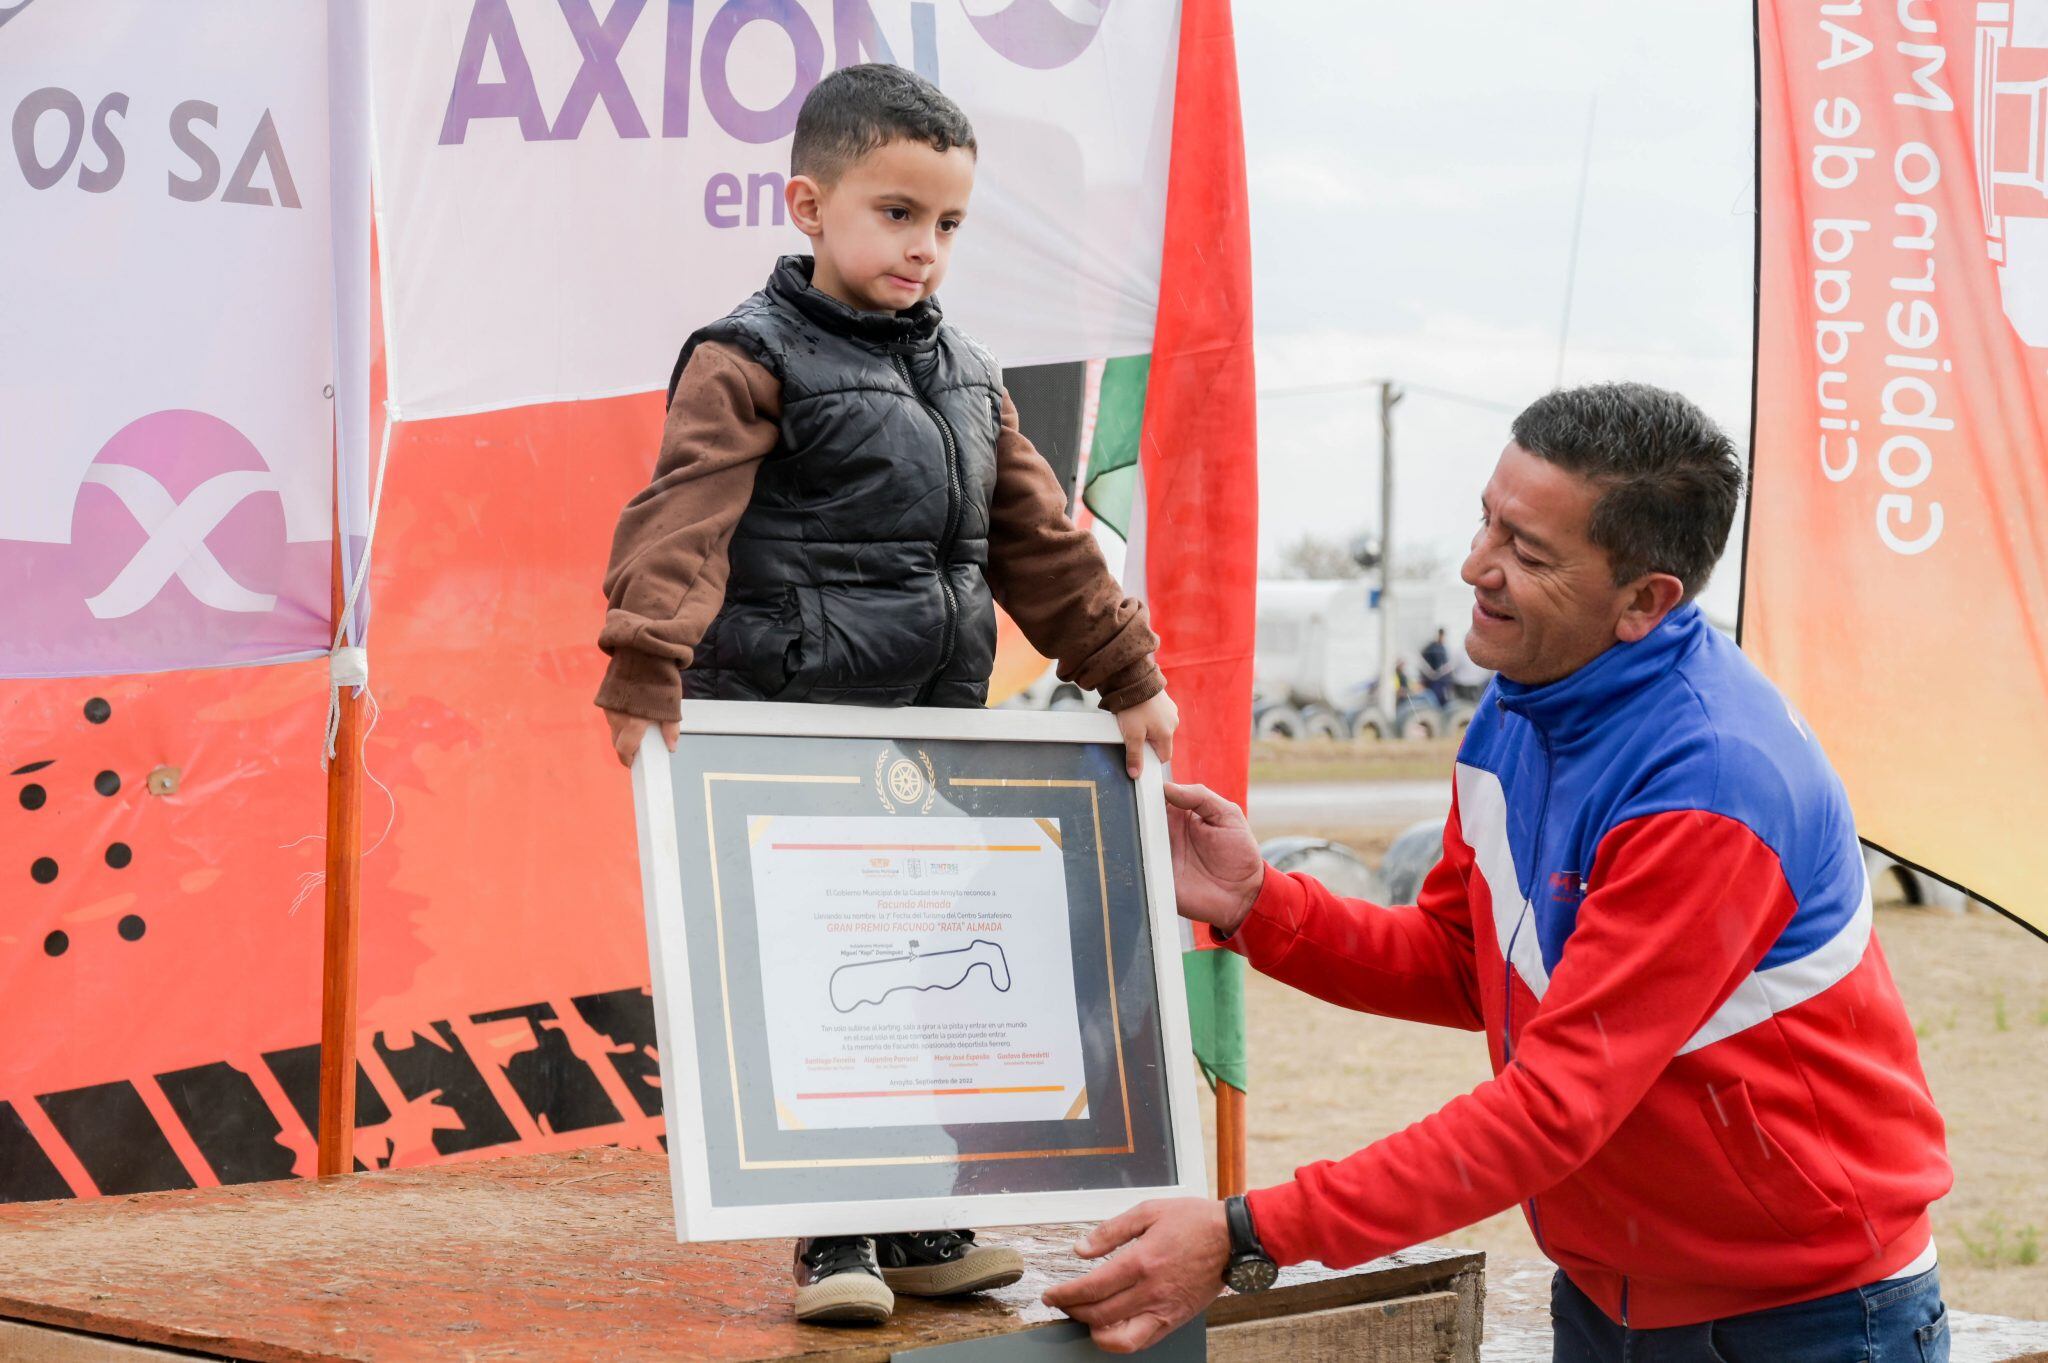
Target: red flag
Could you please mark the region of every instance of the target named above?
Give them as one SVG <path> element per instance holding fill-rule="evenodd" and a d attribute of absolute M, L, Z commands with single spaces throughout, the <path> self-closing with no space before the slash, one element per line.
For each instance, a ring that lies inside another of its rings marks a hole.
<path fill-rule="evenodd" d="M 1257 550 L 1256 414 L 1253 351 L 1251 261 L 1244 152 L 1231 14 L 1227 0 L 1185 0 L 1182 15 L 1160 295 L 1143 420 L 1141 455 L 1146 501 L 1146 592 L 1162 643 L 1159 659 L 1183 718 L 1173 763 L 1177 779 L 1204 784 L 1242 805 L 1248 772 Z"/>

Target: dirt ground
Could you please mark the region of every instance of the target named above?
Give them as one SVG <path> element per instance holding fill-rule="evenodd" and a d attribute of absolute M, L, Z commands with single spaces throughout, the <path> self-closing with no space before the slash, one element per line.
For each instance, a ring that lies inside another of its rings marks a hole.
<path fill-rule="evenodd" d="M 1933 1210 L 1946 1298 L 1957 1309 L 2048 1320 L 2048 1088 L 2041 1059 L 2048 1050 L 2048 943 L 1988 910 L 1952 915 L 1881 903 L 1876 928 L 1914 1021 L 1933 1093 L 1946 1119 L 1956 1188 Z M 1248 1145 L 1252 1186 L 1284 1180 L 1301 1163 L 1347 1152 L 1404 1126 L 1488 1077 L 1481 1036 L 1345 1013 L 1253 974 L 1248 989 L 1252 1081 Z M 1260 745 L 1254 768 L 1257 780 L 1408 778 L 1451 771 L 1449 747 L 1389 744 L 1383 759 L 1370 748 L 1293 754 L 1276 745 Z M 1508 1212 L 1451 1237 L 1446 1242 L 1484 1249 L 1495 1259 L 1535 1260 L 1540 1254 L 1519 1212 Z M 1257 835 L 1310 834 L 1348 843 L 1374 864 L 1398 828 L 1263 823 L 1253 814 Z"/>

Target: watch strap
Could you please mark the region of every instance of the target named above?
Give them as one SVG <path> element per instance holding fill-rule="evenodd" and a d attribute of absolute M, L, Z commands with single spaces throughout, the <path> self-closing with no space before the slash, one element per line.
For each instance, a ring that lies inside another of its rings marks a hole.
<path fill-rule="evenodd" d="M 1226 1222 L 1230 1240 L 1231 1257 L 1250 1256 L 1272 1260 L 1258 1238 L 1247 1200 L 1243 1195 L 1235 1195 L 1225 1200 Z"/>

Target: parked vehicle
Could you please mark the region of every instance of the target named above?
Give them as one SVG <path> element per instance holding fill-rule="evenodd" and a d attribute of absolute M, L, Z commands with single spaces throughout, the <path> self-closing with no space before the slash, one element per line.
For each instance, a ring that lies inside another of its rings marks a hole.
<path fill-rule="evenodd" d="M 1441 707 L 1423 690 L 1403 699 L 1390 720 L 1378 702 L 1380 589 L 1367 579 L 1265 580 L 1259 583 L 1252 722 L 1254 738 L 1273 740 L 1423 739 L 1461 734 L 1491 674 L 1474 666 L 1461 650 L 1455 652 L 1451 702 Z M 1393 597 L 1398 639 L 1413 639 L 1412 656 L 1439 627 L 1462 640 L 1471 600 L 1469 589 L 1453 577 L 1443 582 L 1397 584 Z M 1099 698 L 1057 678 L 1050 665 L 1033 684 L 1003 704 L 1009 708 L 1056 710 L 1092 708 Z"/>
<path fill-rule="evenodd" d="M 1259 583 L 1253 731 L 1256 738 L 1284 740 L 1306 738 L 1423 739 L 1460 734 L 1471 718 L 1471 707 L 1491 675 L 1456 653 L 1452 701 L 1442 707 L 1424 690 L 1401 700 L 1390 721 L 1378 700 L 1380 588 L 1367 579 L 1269 580 Z M 1430 583 L 1397 583 L 1392 595 L 1397 639 L 1414 640 L 1413 654 L 1439 627 L 1461 640 L 1470 607 L 1470 589 L 1454 578 Z"/>

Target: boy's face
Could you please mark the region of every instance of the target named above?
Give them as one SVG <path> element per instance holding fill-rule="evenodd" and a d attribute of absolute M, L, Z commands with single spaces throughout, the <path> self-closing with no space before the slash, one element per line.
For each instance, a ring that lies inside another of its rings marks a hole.
<path fill-rule="evenodd" d="M 848 167 L 834 184 L 825 187 L 808 176 L 793 176 L 785 189 L 790 218 L 812 240 L 816 263 L 812 286 L 856 309 L 880 312 L 902 311 L 935 293 L 944 277 L 954 239 L 965 217 L 975 171 L 975 154 L 957 146 L 941 153 L 925 143 L 899 139 L 885 144 Z"/>

